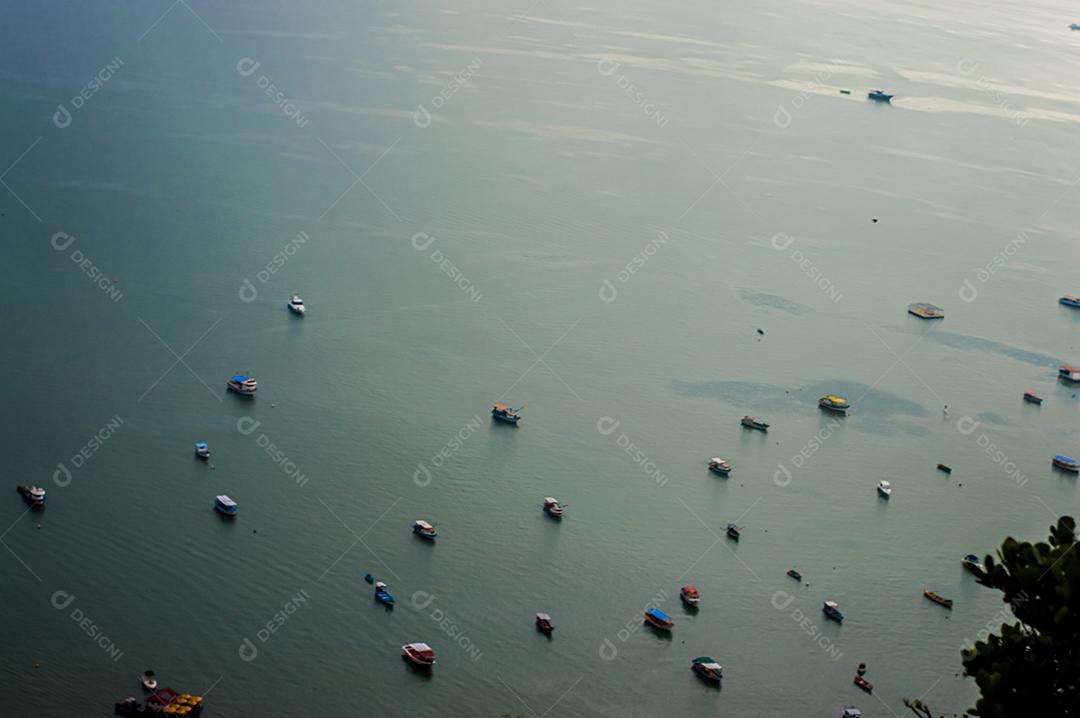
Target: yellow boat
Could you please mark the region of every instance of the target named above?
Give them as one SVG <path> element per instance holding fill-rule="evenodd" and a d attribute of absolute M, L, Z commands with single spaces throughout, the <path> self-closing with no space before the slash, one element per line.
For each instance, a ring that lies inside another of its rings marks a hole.
<path fill-rule="evenodd" d="M 819 406 L 824 409 L 840 413 L 845 413 L 851 406 L 849 402 L 843 398 L 831 395 L 825 395 L 819 399 Z"/>
<path fill-rule="evenodd" d="M 944 310 L 934 305 L 926 303 L 914 303 L 908 306 L 908 313 L 923 319 L 937 319 L 944 318 Z"/>

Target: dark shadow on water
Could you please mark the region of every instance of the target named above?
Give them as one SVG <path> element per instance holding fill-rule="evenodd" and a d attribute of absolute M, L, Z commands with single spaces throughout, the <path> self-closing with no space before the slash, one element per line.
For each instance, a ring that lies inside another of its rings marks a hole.
<path fill-rule="evenodd" d="M 647 621 L 642 621 L 647 630 L 659 639 L 667 641 L 672 641 L 674 637 L 672 631 L 658 628 Z"/>
<path fill-rule="evenodd" d="M 409 670 L 409 673 L 423 680 L 431 680 L 433 677 L 433 667 L 428 667 L 420 666 L 414 663 L 406 656 L 402 654 L 401 658 Z"/>
<path fill-rule="evenodd" d="M 1057 367 L 1062 363 L 1057 358 L 979 337 L 965 335 L 944 331 L 937 330 L 928 332 L 924 335 L 926 340 L 935 343 L 952 348 L 970 351 L 978 351 L 1002 355 L 1031 365 L 1043 367 Z"/>
<path fill-rule="evenodd" d="M 797 316 L 808 313 L 812 310 L 807 306 L 778 295 L 764 293 L 749 289 L 741 289 L 740 294 L 741 298 L 748 303 L 757 306 L 775 309 Z"/>

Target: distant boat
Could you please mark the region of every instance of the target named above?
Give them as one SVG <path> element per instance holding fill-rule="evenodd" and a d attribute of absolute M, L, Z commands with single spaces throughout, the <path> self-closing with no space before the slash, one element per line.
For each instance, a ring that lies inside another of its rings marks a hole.
<path fill-rule="evenodd" d="M 744 427 L 767 432 L 770 424 L 757 420 L 754 416 L 747 415 L 742 418 L 741 423 Z"/>
<path fill-rule="evenodd" d="M 1059 369 L 1059 378 L 1075 383 L 1080 381 L 1080 370 L 1070 365 L 1062 365 Z"/>
<path fill-rule="evenodd" d="M 145 690 L 150 691 L 156 691 L 158 684 L 155 672 L 150 670 L 146 670 L 141 677 L 140 675 L 140 680 Z"/>
<path fill-rule="evenodd" d="M 797 580 L 802 580 L 802 575 L 797 569 L 793 567 L 787 571 L 787 575 Z"/>
<path fill-rule="evenodd" d="M 827 617 L 838 622 L 842 622 L 844 617 L 838 606 L 838 603 L 831 601 L 825 601 L 823 605 L 823 611 Z"/>
<path fill-rule="evenodd" d="M 374 583 L 374 578 L 372 574 L 368 573 L 367 572 L 364 576 L 364 580 L 368 583 L 370 584 Z"/>
<path fill-rule="evenodd" d="M 195 454 L 198 458 L 205 459 L 209 459 L 210 455 L 210 451 L 207 443 L 203 442 L 198 442 L 194 444 L 195 448 Z"/>
<path fill-rule="evenodd" d="M 868 92 L 868 99 L 881 102 L 890 102 L 894 95 L 885 93 L 884 91 L 879 89 Z"/>
<path fill-rule="evenodd" d="M 1053 457 L 1052 464 L 1056 467 L 1067 472 L 1076 473 L 1080 472 L 1080 464 L 1073 458 L 1062 455 L 1057 455 Z"/>
<path fill-rule="evenodd" d="M 908 313 L 923 319 L 939 319 L 944 318 L 944 309 L 931 304 L 919 302 L 910 304 L 908 308 Z"/>
<path fill-rule="evenodd" d="M 842 711 L 841 718 L 861 718 L 862 714 L 860 710 L 853 706 L 845 706 Z"/>
<path fill-rule="evenodd" d="M 856 686 L 869 693 L 872 693 L 873 689 L 872 683 L 870 682 L 861 675 L 856 674 L 853 681 Z"/>
<path fill-rule="evenodd" d="M 1043 402 L 1042 398 L 1036 395 L 1034 391 L 1026 391 L 1023 396 L 1023 399 L 1028 402 L 1034 404 L 1039 405 Z"/>
<path fill-rule="evenodd" d="M 287 305 L 292 312 L 300 316 L 304 316 L 306 311 L 305 305 L 303 299 L 297 294 L 293 294 Z"/>
<path fill-rule="evenodd" d="M 1080 31 L 1080 24 L 1076 23 L 1073 23 L 1069 25 L 1070 30 L 1076 31 Z"/>
<path fill-rule="evenodd" d="M 422 520 L 416 520 L 414 523 L 412 528 L 414 533 L 426 539 L 434 539 L 437 535 L 437 529 L 432 525 L 426 521 Z"/>
<path fill-rule="evenodd" d="M 507 405 L 499 404 L 495 404 L 492 409 L 491 414 L 494 419 L 507 423 L 516 424 L 521 420 L 520 409 L 513 408 Z"/>
<path fill-rule="evenodd" d="M 402 646 L 403 653 L 413 664 L 426 668 L 430 668 L 436 661 L 435 652 L 427 643 L 411 643 Z"/>
<path fill-rule="evenodd" d="M 566 507 L 562 505 L 553 497 L 545 497 L 543 504 L 543 509 L 547 514 L 553 518 L 562 518 Z"/>
<path fill-rule="evenodd" d="M 392 607 L 395 603 L 395 598 L 389 593 L 387 584 L 381 582 L 377 582 L 374 584 L 375 590 L 375 596 L 376 600 L 385 605 Z"/>
<path fill-rule="evenodd" d="M 554 628 L 551 618 L 547 613 L 537 613 L 535 619 L 537 628 L 544 634 L 549 635 L 553 632 Z"/>
<path fill-rule="evenodd" d="M 886 480 L 881 480 L 877 486 L 877 490 L 879 494 L 885 498 L 890 498 L 892 491 L 891 483 Z"/>
<path fill-rule="evenodd" d="M 819 398 L 819 407 L 831 411 L 839 413 L 846 413 L 851 406 L 848 401 L 840 397 L 829 395 Z"/>
<path fill-rule="evenodd" d="M 722 666 L 711 657 L 707 656 L 701 656 L 692 660 L 692 669 L 701 677 L 711 681 L 720 682 L 722 679 Z"/>
<path fill-rule="evenodd" d="M 953 601 L 951 599 L 947 599 L 927 588 L 924 588 L 923 595 L 932 601 L 946 608 L 951 609 L 953 605 Z"/>
<path fill-rule="evenodd" d="M 700 602 L 700 594 L 696 586 L 690 585 L 686 585 L 681 588 L 680 593 L 680 597 L 684 603 L 688 606 L 696 608 Z"/>
<path fill-rule="evenodd" d="M 644 620 L 658 629 L 670 631 L 673 627 L 674 621 L 667 615 L 655 608 L 650 608 L 644 612 Z"/>
<path fill-rule="evenodd" d="M 1059 298 L 1059 303 L 1068 306 L 1076 308 L 1080 308 L 1080 297 L 1073 295 L 1065 295 Z"/>
<path fill-rule="evenodd" d="M 32 485 L 21 485 L 17 487 L 17 491 L 31 507 L 40 507 L 44 505 L 46 498 L 46 491 L 40 487 Z"/>
<path fill-rule="evenodd" d="M 258 388 L 256 380 L 242 375 L 233 375 L 227 382 L 227 388 L 236 393 L 243 395 L 254 395 Z"/>
<path fill-rule="evenodd" d="M 962 560 L 962 565 L 971 572 L 983 571 L 983 567 L 978 556 L 974 554 L 967 554 Z"/>
<path fill-rule="evenodd" d="M 713 472 L 720 475 L 726 476 L 731 472 L 732 468 L 728 462 L 720 458 L 712 458 L 708 464 L 708 469 Z"/>
<path fill-rule="evenodd" d="M 728 523 L 726 528 L 726 532 L 729 537 L 735 539 L 737 542 L 740 538 L 741 532 L 740 528 L 736 524 L 732 523 Z"/>
<path fill-rule="evenodd" d="M 842 89 L 838 91 L 841 93 L 839 94 L 850 95 L 852 91 L 848 90 Z"/>
<path fill-rule="evenodd" d="M 238 504 L 226 495 L 219 495 L 215 497 L 214 508 L 220 513 L 227 516 L 235 516 L 238 511 Z"/>
<path fill-rule="evenodd" d="M 938 463 L 937 470 L 951 475 L 951 468 L 946 465 Z"/>

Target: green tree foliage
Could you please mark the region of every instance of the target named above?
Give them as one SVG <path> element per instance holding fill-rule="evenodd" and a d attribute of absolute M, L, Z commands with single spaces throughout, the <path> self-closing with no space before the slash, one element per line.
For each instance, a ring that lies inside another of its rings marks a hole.
<path fill-rule="evenodd" d="M 1080 718 L 1080 551 L 1076 551 L 1075 519 L 1065 515 L 1051 528 L 1048 542 L 1030 543 L 1007 538 L 998 552 L 997 560 L 987 555 L 984 570 L 977 573 L 978 583 L 1001 591 L 1018 622 L 1001 625 L 1000 635 L 992 634 L 962 653 L 966 676 L 973 676 L 982 694 L 969 714 L 986 718 L 1024 718 L 1028 717 Z"/>

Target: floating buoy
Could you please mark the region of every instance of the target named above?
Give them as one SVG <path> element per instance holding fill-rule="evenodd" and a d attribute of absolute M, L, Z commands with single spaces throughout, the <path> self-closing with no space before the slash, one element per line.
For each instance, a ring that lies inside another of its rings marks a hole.
<path fill-rule="evenodd" d="M 875 223 L 879 222 L 878 221 L 878 219 L 876 218 L 872 218 L 872 222 Z"/>
<path fill-rule="evenodd" d="M 759 335 L 764 335 L 764 331 L 761 329 L 759 328 L 756 330 Z"/>

